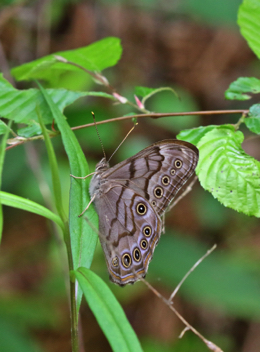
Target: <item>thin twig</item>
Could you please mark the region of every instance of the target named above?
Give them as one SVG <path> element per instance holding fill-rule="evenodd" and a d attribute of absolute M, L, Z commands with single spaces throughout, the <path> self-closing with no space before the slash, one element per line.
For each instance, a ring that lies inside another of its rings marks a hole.
<path fill-rule="evenodd" d="M 183 317 L 164 296 L 163 296 L 151 285 L 144 279 L 141 277 L 138 278 L 150 289 L 150 290 L 168 306 L 175 314 L 184 324 L 184 325 L 196 335 L 205 343 L 208 348 L 214 352 L 223 352 L 220 348 L 210 341 L 208 340 L 201 334 L 183 318 Z"/>
<path fill-rule="evenodd" d="M 250 111 L 248 110 L 215 110 L 211 111 L 195 111 L 187 112 L 165 113 L 153 113 L 139 114 L 123 116 L 97 122 L 96 121 L 96 125 L 108 123 L 137 118 L 143 118 L 148 117 L 156 119 L 158 118 L 174 116 L 198 115 L 212 115 L 233 114 L 246 114 Z M 90 123 L 84 125 L 72 127 L 71 129 L 73 130 L 82 129 L 80 128 L 90 127 L 95 125 L 94 123 Z"/>
<path fill-rule="evenodd" d="M 169 117 L 173 116 L 178 117 L 176 116 L 197 115 L 207 115 L 236 114 L 243 113 L 241 114 L 246 114 L 250 111 L 248 110 L 215 110 L 211 111 L 201 111 L 189 112 L 167 113 L 156 113 L 142 114 L 123 116 L 107 120 L 96 122 L 96 125 L 104 124 L 108 123 L 121 121 L 136 118 L 143 118 L 147 117 L 156 118 Z M 8 146 L 6 150 L 13 148 L 26 142 L 31 140 L 42 139 L 43 139 L 43 135 L 38 135 L 40 136 L 36 136 L 21 140 L 17 142 L 16 143 L 14 138 L 12 141 L 13 144 Z M 71 130 L 76 130 L 85 128 L 93 126 L 95 126 L 95 123 L 91 123 L 83 125 L 72 127 Z M 55 134 L 49 136 L 51 137 L 51 138 L 59 134 L 58 130 Z M 24 137 L 20 137 L 18 138 L 22 138 Z"/>
<path fill-rule="evenodd" d="M 187 278 L 195 269 L 206 257 L 214 251 L 217 246 L 214 244 L 212 248 L 205 253 L 192 267 L 185 275 L 175 289 L 172 293 L 169 299 L 169 303 L 171 304 L 173 300 L 173 299 L 179 290 L 181 286 Z"/>

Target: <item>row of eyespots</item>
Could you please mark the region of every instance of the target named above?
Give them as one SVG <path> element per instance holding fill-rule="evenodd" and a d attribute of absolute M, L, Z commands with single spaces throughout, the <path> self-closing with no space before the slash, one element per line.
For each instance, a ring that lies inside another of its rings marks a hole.
<path fill-rule="evenodd" d="M 161 186 L 157 186 L 156 188 L 155 186 L 154 193 L 155 197 L 159 199 L 163 197 L 163 188 Z M 165 175 L 162 178 L 162 183 L 164 186 L 168 186 L 170 184 L 170 180 L 169 176 Z M 181 168 L 182 166 L 182 161 L 178 159 L 176 159 L 174 163 L 176 168 Z M 175 174 L 175 170 L 173 167 L 170 171 L 171 175 L 173 175 Z M 154 205 L 156 205 L 156 202 L 154 201 L 151 203 Z"/>
<path fill-rule="evenodd" d="M 125 268 L 129 268 L 132 262 L 131 255 L 128 253 L 123 254 L 123 255 L 121 259 L 122 263 Z M 141 259 L 141 253 L 139 248 L 137 246 L 133 251 L 133 257 L 136 262 L 139 262 Z M 150 237 L 152 232 L 151 226 L 147 225 L 143 228 L 143 233 L 146 237 Z M 146 239 L 142 239 L 140 242 L 140 247 L 144 250 L 146 250 L 148 246 L 148 242 Z M 118 257 L 116 255 L 112 260 L 112 264 L 114 267 L 118 267 L 119 263 Z"/>

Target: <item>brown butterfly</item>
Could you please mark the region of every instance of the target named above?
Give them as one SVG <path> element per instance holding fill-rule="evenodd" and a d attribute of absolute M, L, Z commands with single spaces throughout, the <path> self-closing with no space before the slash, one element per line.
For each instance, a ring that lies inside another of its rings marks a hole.
<path fill-rule="evenodd" d="M 148 147 L 131 157 L 110 168 L 105 157 L 98 163 L 89 188 L 92 199 L 99 217 L 99 235 L 101 244 L 104 251 L 107 265 L 111 281 L 122 286 L 128 283 L 132 283 L 145 276 L 156 245 L 161 235 L 162 227 L 162 222 L 161 218 L 178 192 L 194 173 L 198 160 L 198 149 L 193 145 L 187 142 L 176 140 L 163 140 Z"/>

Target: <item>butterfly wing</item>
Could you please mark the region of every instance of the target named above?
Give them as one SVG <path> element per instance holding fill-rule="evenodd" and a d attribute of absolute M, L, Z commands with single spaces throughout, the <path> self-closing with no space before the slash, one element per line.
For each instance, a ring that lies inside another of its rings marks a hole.
<path fill-rule="evenodd" d="M 164 140 L 144 149 L 135 155 L 109 169 L 102 174 L 102 178 L 108 179 L 115 184 L 120 184 L 125 187 L 129 187 L 141 196 L 148 200 L 159 215 L 163 214 L 178 192 L 193 174 L 197 165 L 198 159 L 198 149 L 193 145 L 187 142 L 176 140 Z"/>
<path fill-rule="evenodd" d="M 99 231 L 100 241 L 104 252 L 111 281 L 122 286 L 128 283 L 133 283 L 140 277 L 145 276 L 156 245 L 158 242 L 161 232 L 161 219 L 149 202 L 130 188 L 115 184 L 109 181 L 100 188 L 100 196 L 95 199 L 95 204 L 99 217 Z"/>

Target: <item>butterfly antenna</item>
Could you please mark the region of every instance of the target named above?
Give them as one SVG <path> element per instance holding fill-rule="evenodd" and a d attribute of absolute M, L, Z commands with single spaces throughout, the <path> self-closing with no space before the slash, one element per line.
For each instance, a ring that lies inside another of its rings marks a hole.
<path fill-rule="evenodd" d="M 115 150 L 110 157 L 108 161 L 109 162 L 114 155 L 121 146 L 123 143 L 134 129 L 137 125 L 139 123 L 135 123 L 135 124 L 127 134 L 116 149 Z"/>
<path fill-rule="evenodd" d="M 101 145 L 105 160 L 107 160 L 106 157 L 106 156 L 103 144 L 101 138 L 99 134 L 99 132 L 97 128 L 95 116 L 94 112 L 91 112 L 93 117 L 94 122 L 97 134 Z"/>

